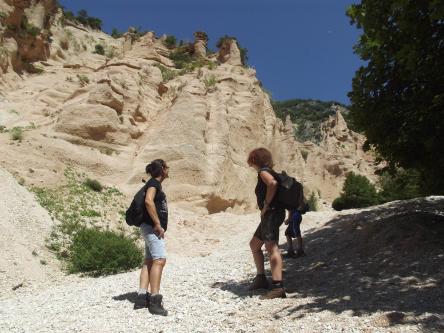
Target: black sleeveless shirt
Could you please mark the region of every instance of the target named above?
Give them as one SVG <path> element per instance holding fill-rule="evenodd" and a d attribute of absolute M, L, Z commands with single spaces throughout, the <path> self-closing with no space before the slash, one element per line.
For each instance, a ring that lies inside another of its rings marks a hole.
<path fill-rule="evenodd" d="M 266 196 L 267 191 L 267 187 L 266 185 L 260 176 L 261 171 L 265 171 L 271 174 L 276 181 L 277 181 L 277 177 L 275 171 L 269 168 L 261 168 L 258 172 L 258 181 L 255 189 L 255 193 L 257 198 L 257 205 L 261 211 L 264 207 L 264 203 Z M 269 206 L 273 208 L 274 207 L 276 207 L 277 201 L 277 195 L 275 195 L 271 202 Z"/>

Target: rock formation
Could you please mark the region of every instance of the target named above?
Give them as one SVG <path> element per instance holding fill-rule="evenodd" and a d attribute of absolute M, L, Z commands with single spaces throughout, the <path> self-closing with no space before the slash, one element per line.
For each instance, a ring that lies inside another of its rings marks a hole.
<path fill-rule="evenodd" d="M 194 33 L 195 40 L 194 45 L 194 56 L 198 58 L 206 58 L 207 47 L 208 41 L 208 37 L 206 33 L 198 31 Z"/>
<path fill-rule="evenodd" d="M 114 39 L 102 32 L 72 25 L 61 25 L 56 19 L 51 27 L 52 40 L 49 59 L 34 64 L 43 68 L 39 74 L 26 74 L 21 78 L 5 76 L 0 82 L 4 97 L 0 101 L 0 124 L 8 129 L 21 125 L 25 130 L 22 143 L 12 142 L 8 133 L 0 134 L 0 166 L 17 173 L 29 183 L 49 186 L 63 180 L 63 170 L 68 164 L 108 184 L 117 186 L 130 195 L 135 191 L 144 175 L 145 164 L 154 158 L 164 158 L 171 166 L 171 179 L 164 184 L 170 199 L 181 204 L 212 213 L 226 210 L 249 211 L 255 208 L 253 188 L 257 174 L 245 164 L 248 152 L 255 147 L 264 146 L 273 150 L 277 170 L 284 169 L 304 182 L 307 193 L 314 192 L 324 200 L 330 201 L 339 194 L 346 172 L 353 171 L 369 176 L 373 175 L 372 156 L 362 151 L 363 137 L 348 130 L 340 112 L 322 126 L 323 139 L 320 145 L 309 142 L 301 143 L 294 139 L 294 125 L 287 121 L 285 125 L 275 115 L 268 96 L 262 89 L 253 69 L 242 67 L 239 49 L 235 39 L 224 38 L 217 58 L 222 62 L 219 66 L 203 65 L 188 71 L 175 69 L 164 43 L 151 32 L 139 37 L 130 31 L 122 38 Z M 204 33 L 196 33 L 197 54 L 203 56 Z M 105 56 L 94 53 L 96 44 L 103 45 Z M 34 165 L 35 173 L 28 172 L 30 164 Z M 13 76 L 11 67 L 6 71 Z"/>
<path fill-rule="evenodd" d="M 225 63 L 234 66 L 242 66 L 243 64 L 242 63 L 240 51 L 237 42 L 234 38 L 224 38 L 221 43 L 218 54 L 218 59 L 221 63 Z"/>
<path fill-rule="evenodd" d="M 8 58 L 13 69 L 17 72 L 21 72 L 26 65 L 28 71 L 36 70 L 28 64 L 37 61 L 44 61 L 49 57 L 50 39 L 50 27 L 54 20 L 57 9 L 55 0 L 32 1 L 28 0 L 21 1 L 5 0 L 0 2 L 0 41 L 1 45 L 0 56 L 5 59 L 1 60 L 3 72 L 6 72 L 7 68 Z"/>

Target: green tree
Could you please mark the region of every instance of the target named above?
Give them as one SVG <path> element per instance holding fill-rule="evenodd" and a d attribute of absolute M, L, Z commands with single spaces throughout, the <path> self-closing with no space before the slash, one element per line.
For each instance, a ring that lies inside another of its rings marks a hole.
<path fill-rule="evenodd" d="M 414 170 L 409 170 L 399 169 L 394 172 L 384 172 L 381 176 L 379 183 L 381 190 L 379 193 L 380 201 L 383 202 L 387 202 L 397 200 L 405 200 L 410 199 L 421 196 L 420 182 L 420 178 L 418 172 Z"/>
<path fill-rule="evenodd" d="M 444 23 L 444 4 L 442 0 L 426 0 L 422 1 L 404 0 L 363 0 L 360 4 L 350 6 L 347 13 L 351 20 L 363 32 L 354 50 L 366 63 L 358 69 L 353 80 L 352 90 L 349 94 L 352 103 L 351 116 L 355 124 L 365 133 L 369 144 L 373 145 L 381 156 L 388 161 L 392 169 L 398 166 L 408 169 L 415 169 L 420 173 L 423 184 L 423 193 L 444 193 Z"/>

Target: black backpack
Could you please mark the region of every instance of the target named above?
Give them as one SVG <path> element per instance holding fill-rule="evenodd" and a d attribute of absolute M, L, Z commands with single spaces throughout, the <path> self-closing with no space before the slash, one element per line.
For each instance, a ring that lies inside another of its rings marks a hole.
<path fill-rule="evenodd" d="M 305 214 L 309 209 L 307 202 L 305 199 L 303 191 L 303 185 L 294 178 L 290 176 L 284 171 L 278 173 L 268 168 L 264 170 L 270 171 L 273 176 L 279 184 L 277 191 L 277 199 L 278 205 L 286 209 L 291 210 L 298 210 L 301 214 Z"/>
<path fill-rule="evenodd" d="M 140 226 L 144 222 L 150 219 L 145 205 L 145 199 L 147 188 L 146 183 L 135 195 L 129 207 L 126 212 L 125 216 L 127 224 L 131 226 Z"/>

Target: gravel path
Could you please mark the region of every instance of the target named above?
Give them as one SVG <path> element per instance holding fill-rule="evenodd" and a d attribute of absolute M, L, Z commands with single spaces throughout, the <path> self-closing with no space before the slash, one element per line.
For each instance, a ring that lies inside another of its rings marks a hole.
<path fill-rule="evenodd" d="M 316 297 L 296 291 L 289 293 L 287 299 L 261 301 L 257 296 L 244 291 L 255 272 L 248 246 L 248 240 L 256 225 L 256 215 L 238 216 L 227 214 L 217 214 L 198 221 L 180 220 L 169 230 L 174 251 L 169 257 L 162 284 L 165 306 L 170 312 L 169 317 L 155 317 L 145 310 L 133 311 L 133 304 L 138 278 L 138 271 L 100 278 L 86 278 L 74 280 L 67 280 L 66 284 L 57 284 L 0 301 L 0 332 L 7 332 L 169 332 L 416 332 L 423 331 L 423 327 L 412 321 L 397 326 L 386 313 L 379 311 L 358 314 L 352 309 L 345 308 L 340 312 L 327 310 L 328 306 L 315 308 L 309 306 L 316 303 Z M 306 216 L 303 228 L 308 236 L 314 230 L 319 231 L 333 214 L 328 213 L 310 213 Z M 299 262 L 308 268 L 316 258 L 308 256 Z M 178 241 L 183 234 L 182 251 Z M 317 285 L 323 281 L 312 281 Z M 294 312 L 295 307 L 302 310 Z"/>

